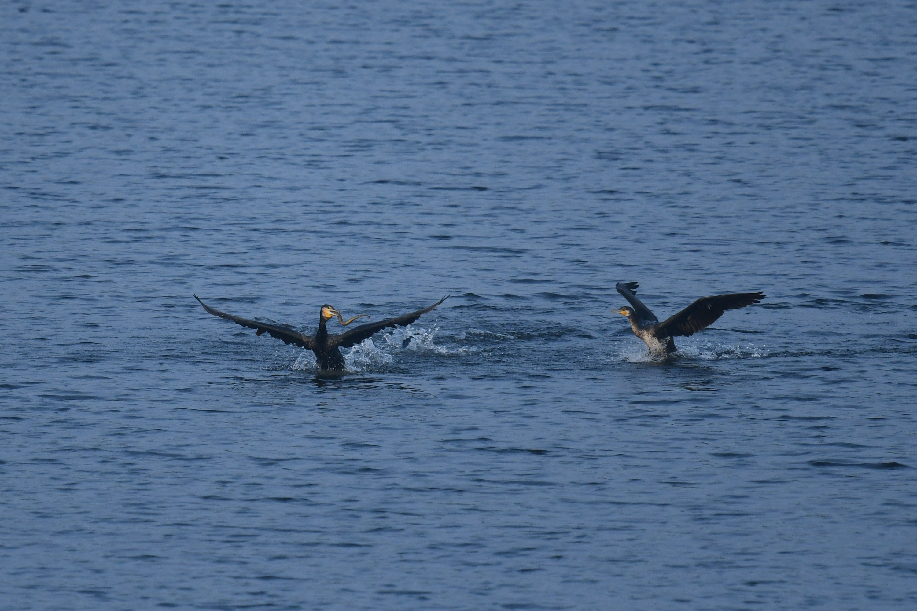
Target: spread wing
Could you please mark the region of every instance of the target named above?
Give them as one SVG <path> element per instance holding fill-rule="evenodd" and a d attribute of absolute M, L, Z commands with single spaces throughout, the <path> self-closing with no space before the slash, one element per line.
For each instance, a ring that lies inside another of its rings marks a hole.
<path fill-rule="evenodd" d="M 293 344 L 308 349 L 313 349 L 314 338 L 296 331 L 291 328 L 285 326 L 263 323 L 238 317 L 215 309 L 208 306 L 195 295 L 194 296 L 208 313 L 234 322 L 245 327 L 256 329 L 256 335 L 260 335 L 266 333 L 289 344 Z"/>
<path fill-rule="evenodd" d="M 726 310 L 739 309 L 758 302 L 766 296 L 761 292 L 750 293 L 728 294 L 700 298 L 689 306 L 661 323 L 657 328 L 657 333 L 666 336 L 689 336 L 707 327 L 717 320 Z"/>
<path fill-rule="evenodd" d="M 436 303 L 428 307 L 394 318 L 387 319 L 373 323 L 369 323 L 359 326 L 340 335 L 332 336 L 329 338 L 329 342 L 334 345 L 341 347 L 351 347 L 370 337 L 377 332 L 387 327 L 404 326 L 410 324 L 416 320 L 422 315 L 434 309 L 449 297 L 449 294 Z"/>
<path fill-rule="evenodd" d="M 636 290 L 639 286 L 637 282 L 619 283 L 616 283 L 616 289 L 632 306 L 642 326 L 659 322 L 657 318 L 635 295 Z"/>

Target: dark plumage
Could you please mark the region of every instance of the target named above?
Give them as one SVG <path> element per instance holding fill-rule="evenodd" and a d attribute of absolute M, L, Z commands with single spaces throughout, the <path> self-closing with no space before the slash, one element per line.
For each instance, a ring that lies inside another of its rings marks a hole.
<path fill-rule="evenodd" d="M 328 334 L 326 327 L 327 321 L 336 316 L 341 324 L 346 325 L 365 314 L 344 321 L 339 312 L 329 305 L 323 305 L 320 310 L 319 326 L 315 336 L 305 335 L 285 325 L 275 325 L 242 318 L 211 308 L 194 295 L 208 313 L 234 322 L 245 327 L 256 329 L 256 336 L 266 333 L 288 344 L 296 345 L 313 351 L 320 370 L 341 372 L 345 369 L 345 362 L 339 348 L 354 346 L 386 327 L 405 326 L 417 320 L 421 315 L 431 311 L 449 297 L 448 295 L 433 305 L 401 316 L 359 326 L 339 335 Z"/>
<path fill-rule="evenodd" d="M 634 334 L 645 342 L 655 356 L 666 356 L 676 351 L 673 336 L 690 336 L 707 327 L 717 320 L 726 310 L 739 309 L 758 302 L 766 296 L 762 292 L 727 294 L 700 298 L 686 308 L 661 323 L 652 312 L 635 295 L 638 282 L 616 283 L 616 290 L 633 306 L 621 308 L 613 312 L 627 316 Z"/>

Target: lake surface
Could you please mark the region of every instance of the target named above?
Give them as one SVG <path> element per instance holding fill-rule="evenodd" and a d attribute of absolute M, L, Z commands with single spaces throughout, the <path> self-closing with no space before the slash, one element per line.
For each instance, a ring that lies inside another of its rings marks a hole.
<path fill-rule="evenodd" d="M 173 3 L 22 2 L 0 6 L 0 606 L 10 609 L 832 609 L 914 609 L 917 604 L 917 8 L 913 2 L 703 3 L 586 2 Z M 387 331 L 346 352 L 349 374 L 332 380 L 318 376 L 312 354 L 206 314 L 191 294 L 227 312 L 314 329 L 321 303 L 378 320 L 451 298 L 408 328 Z M 656 363 L 619 315 L 616 281 L 638 281 L 643 300 L 663 319 L 702 295 L 762 290 L 762 304 L 727 313 L 705 332 L 678 340 L 680 357 Z"/>

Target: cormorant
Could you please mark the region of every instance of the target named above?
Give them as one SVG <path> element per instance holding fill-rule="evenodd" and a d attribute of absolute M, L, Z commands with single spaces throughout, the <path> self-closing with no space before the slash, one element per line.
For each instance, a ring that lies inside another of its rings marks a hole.
<path fill-rule="evenodd" d="M 726 310 L 739 309 L 758 302 L 766 296 L 763 292 L 728 294 L 700 298 L 686 308 L 661 323 L 657 318 L 635 295 L 638 283 L 634 282 L 622 283 L 618 282 L 615 289 L 634 307 L 624 307 L 612 312 L 627 316 L 634 334 L 644 341 L 654 356 L 667 356 L 676 351 L 673 336 L 689 336 L 706 328 L 718 319 Z"/>
<path fill-rule="evenodd" d="M 320 307 L 320 317 L 318 330 L 314 337 L 299 332 L 285 325 L 269 324 L 246 319 L 222 312 L 210 307 L 194 295 L 208 313 L 234 322 L 245 327 L 256 329 L 256 336 L 266 333 L 288 344 L 293 344 L 313 351 L 321 371 L 342 372 L 345 368 L 345 362 L 339 348 L 344 347 L 351 347 L 370 337 L 377 332 L 388 327 L 405 326 L 417 320 L 421 315 L 431 311 L 449 297 L 448 295 L 433 305 L 401 316 L 359 326 L 339 335 L 329 334 L 326 328 L 326 322 L 336 316 L 342 325 L 347 325 L 356 319 L 368 315 L 360 315 L 344 321 L 340 313 L 331 306 L 326 304 Z"/>

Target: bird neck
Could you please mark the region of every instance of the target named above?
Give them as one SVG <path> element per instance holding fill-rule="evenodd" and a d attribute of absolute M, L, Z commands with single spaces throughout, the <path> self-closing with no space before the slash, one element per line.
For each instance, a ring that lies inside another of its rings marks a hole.
<path fill-rule="evenodd" d="M 634 333 L 638 333 L 636 332 L 643 329 L 642 328 L 637 317 L 635 313 L 627 313 L 627 317 Z"/>

